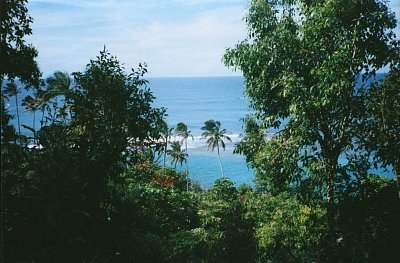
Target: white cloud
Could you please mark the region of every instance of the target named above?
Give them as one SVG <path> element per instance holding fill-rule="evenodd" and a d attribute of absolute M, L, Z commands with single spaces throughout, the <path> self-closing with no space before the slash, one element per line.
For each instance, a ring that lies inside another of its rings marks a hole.
<path fill-rule="evenodd" d="M 233 45 L 245 36 L 245 28 L 241 20 L 244 15 L 241 8 L 224 8 L 202 14 L 188 23 L 163 23 L 155 22 L 141 28 L 128 28 L 119 31 L 121 35 L 115 39 L 124 39 L 124 42 L 112 41 L 110 44 L 110 50 L 119 50 L 128 61 L 133 61 L 136 59 L 147 61 L 150 67 L 149 69 L 151 73 L 158 76 L 179 75 L 226 75 L 232 73 L 221 62 L 222 57 L 226 48 Z"/>
<path fill-rule="evenodd" d="M 211 4 L 217 4 L 215 3 L 222 4 L 228 4 L 233 5 L 242 4 L 249 1 L 250 0 L 217 0 L 219 1 L 211 0 L 174 0 L 174 2 L 182 4 L 190 5 Z"/>
<path fill-rule="evenodd" d="M 124 63 L 127 69 L 134 68 L 141 62 L 148 62 L 150 76 L 228 75 L 236 74 L 224 66 L 221 60 L 226 48 L 231 47 L 246 37 L 246 26 L 242 19 L 245 15 L 248 0 L 223 0 L 219 1 L 205 0 L 158 0 L 152 1 L 140 0 L 31 0 L 29 10 L 34 19 L 33 28 L 33 35 L 29 40 L 39 51 L 38 63 L 46 76 L 56 70 L 77 71 L 83 70 L 86 64 L 92 59 L 96 57 L 104 45 Z M 400 5 L 395 1 L 389 4 L 399 19 Z M 395 33 L 399 34 L 398 26 Z"/>
<path fill-rule="evenodd" d="M 30 11 L 35 20 L 32 26 L 35 34 L 29 39 L 39 51 L 38 63 L 46 76 L 56 70 L 76 71 L 82 70 L 89 60 L 95 57 L 104 45 L 124 63 L 127 68 L 136 68 L 139 62 L 148 62 L 150 76 L 168 76 L 229 75 L 233 73 L 222 64 L 221 60 L 226 48 L 232 46 L 238 41 L 244 38 L 246 29 L 242 19 L 245 14 L 245 6 L 241 5 L 229 7 L 223 7 L 204 11 L 198 10 L 190 14 L 183 12 L 172 12 L 173 7 L 160 5 L 155 8 L 153 4 L 149 5 L 144 4 L 140 5 L 136 1 L 135 5 L 128 1 L 101 1 L 55 0 L 39 1 L 32 1 L 32 7 Z M 66 6 L 62 9 L 57 5 Z"/>

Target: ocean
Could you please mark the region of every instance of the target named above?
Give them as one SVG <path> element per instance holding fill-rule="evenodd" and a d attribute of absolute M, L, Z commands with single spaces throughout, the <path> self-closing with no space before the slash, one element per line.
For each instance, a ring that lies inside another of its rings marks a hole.
<path fill-rule="evenodd" d="M 215 180 L 221 177 L 216 151 L 207 150 L 205 139 L 201 139 L 201 128 L 208 119 L 220 120 L 222 129 L 227 129 L 230 133 L 231 142 L 226 141 L 226 150 L 220 152 L 221 160 L 225 176 L 233 181 L 238 185 L 245 183 L 253 185 L 253 171 L 247 168 L 244 157 L 233 153 L 235 143 L 241 140 L 243 131 L 241 119 L 249 112 L 247 100 L 244 96 L 244 77 L 185 77 L 183 78 L 148 78 L 148 86 L 156 98 L 153 103 L 153 107 L 163 107 L 167 109 L 167 121 L 170 128 L 181 122 L 186 123 L 195 140 L 188 139 L 188 163 L 190 179 L 199 183 L 202 187 L 207 188 L 213 185 Z M 21 124 L 32 126 L 33 116 L 27 112 L 20 106 L 19 108 Z M 8 108 L 10 113 L 16 115 L 15 96 L 8 101 Z M 21 105 L 23 98 L 30 93 L 21 87 L 22 94 L 18 94 L 18 104 Z M 36 128 L 40 127 L 40 114 L 36 112 Z M 21 132 L 26 135 L 31 135 L 30 131 L 21 127 Z M 178 163 L 177 169 L 185 170 L 185 164 L 181 168 Z M 10 122 L 16 126 L 16 118 Z"/>
<path fill-rule="evenodd" d="M 226 150 L 221 152 L 221 160 L 225 176 L 230 179 L 237 185 L 245 183 L 253 186 L 253 170 L 248 169 L 244 157 L 233 152 L 236 143 L 243 139 L 243 124 L 241 120 L 249 113 L 248 100 L 244 95 L 244 77 L 181 77 L 179 78 L 149 78 L 148 86 L 155 96 L 153 107 L 163 107 L 167 109 L 167 121 L 169 126 L 173 127 L 180 122 L 186 123 L 195 140 L 188 139 L 188 163 L 190 179 L 199 183 L 202 187 L 207 188 L 213 185 L 215 180 L 221 177 L 216 151 L 207 150 L 206 141 L 201 138 L 201 128 L 207 120 L 213 119 L 221 122 L 221 128 L 229 131 L 232 142 L 226 141 Z M 23 107 L 20 107 L 20 116 L 21 124 L 32 126 L 32 115 L 24 111 Z M 380 174 L 389 178 L 394 178 L 390 166 L 388 171 L 381 168 L 369 170 L 370 172 Z M 15 99 L 13 96 L 8 103 L 10 114 L 16 114 Z M 22 100 L 28 93 L 22 88 L 18 98 L 20 106 Z M 40 126 L 40 118 L 37 113 L 36 120 L 36 127 Z M 31 135 L 29 131 L 22 127 L 22 134 Z M 183 167 L 177 166 L 178 170 L 185 170 L 185 163 Z M 339 163 L 346 164 L 346 160 L 342 158 Z M 384 74 L 379 74 L 378 78 L 382 79 Z M 11 122 L 16 126 L 16 118 Z"/>
<path fill-rule="evenodd" d="M 212 186 L 215 180 L 221 177 L 216 151 L 208 151 L 205 140 L 201 138 L 201 128 L 207 120 L 213 119 L 221 122 L 221 128 L 229 130 L 232 142 L 226 141 L 226 147 L 225 151 L 221 151 L 221 161 L 224 171 L 225 176 L 233 181 L 238 185 L 245 183 L 253 185 L 253 171 L 247 168 L 245 160 L 243 156 L 233 153 L 235 144 L 243 138 L 243 124 L 241 120 L 249 112 L 248 101 L 244 96 L 244 81 L 243 77 L 189 77 L 185 78 L 149 78 L 149 88 L 156 97 L 154 105 L 157 107 L 166 107 L 168 116 L 167 117 L 168 125 L 172 127 L 180 122 L 184 122 L 188 127 L 194 137 L 194 140 L 188 139 L 188 157 L 189 177 L 204 187 Z"/>

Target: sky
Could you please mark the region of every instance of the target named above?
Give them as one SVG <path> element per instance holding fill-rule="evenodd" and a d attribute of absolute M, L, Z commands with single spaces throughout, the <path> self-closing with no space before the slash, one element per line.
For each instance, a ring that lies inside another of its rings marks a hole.
<path fill-rule="evenodd" d="M 28 4 L 29 13 L 34 19 L 32 26 L 33 34 L 27 38 L 28 43 L 32 43 L 39 52 L 37 60 L 45 78 L 57 70 L 69 72 L 83 71 L 90 60 L 95 58 L 104 47 L 112 54 L 116 56 L 128 72 L 132 68 L 137 68 L 138 63 L 147 63 L 149 72 L 148 77 L 207 76 L 225 76 L 240 75 L 240 72 L 235 72 L 223 65 L 222 58 L 226 49 L 235 45 L 246 37 L 246 26 L 243 20 L 250 0 L 30 0 Z M 388 4 L 396 14 L 397 20 L 400 21 L 400 1 L 393 0 Z M 399 26 L 395 31 L 400 35 Z"/>
<path fill-rule="evenodd" d="M 207 0 L 31 0 L 28 5 L 29 11 L 34 20 L 32 24 L 33 35 L 27 40 L 34 45 L 39 52 L 37 61 L 45 77 L 57 70 L 70 72 L 83 71 L 90 60 L 95 58 L 104 47 L 122 63 L 127 71 L 143 62 L 148 65 L 149 77 L 200 76 L 220 76 L 239 75 L 223 65 L 222 60 L 223 55 L 228 47 L 232 47 L 246 36 L 246 27 L 243 20 L 246 10 L 246 0 L 221 0 L 217 1 Z"/>

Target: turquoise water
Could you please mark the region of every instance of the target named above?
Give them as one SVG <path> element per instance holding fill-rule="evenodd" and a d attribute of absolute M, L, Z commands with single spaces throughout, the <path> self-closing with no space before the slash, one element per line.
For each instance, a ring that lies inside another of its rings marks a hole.
<path fill-rule="evenodd" d="M 155 78 L 149 79 L 149 86 L 156 97 L 155 106 L 167 108 L 167 121 L 170 126 L 174 126 L 179 122 L 183 122 L 187 124 L 189 129 L 194 136 L 194 140 L 188 140 L 188 157 L 189 174 L 190 178 L 195 181 L 206 187 L 211 186 L 215 180 L 221 177 L 216 151 L 208 151 L 206 145 L 205 140 L 201 138 L 201 128 L 206 120 L 213 119 L 221 122 L 221 127 L 226 129 L 231 132 L 232 142 L 227 142 L 225 151 L 221 151 L 221 160 L 224 171 L 224 175 L 238 184 L 245 183 L 252 184 L 253 175 L 252 171 L 247 168 L 244 157 L 233 153 L 234 146 L 242 137 L 243 129 L 241 120 L 249 111 L 247 105 L 247 101 L 244 97 L 244 81 L 242 77 L 193 77 L 191 78 Z"/>
<path fill-rule="evenodd" d="M 221 175 L 216 152 L 209 151 L 206 146 L 205 140 L 201 138 L 201 128 L 207 120 L 212 119 L 220 121 L 222 127 L 231 132 L 232 142 L 227 142 L 225 151 L 221 151 L 221 160 L 224 170 L 225 176 L 234 181 L 238 185 L 245 183 L 253 185 L 253 171 L 247 168 L 244 157 L 233 153 L 234 145 L 242 139 L 243 128 L 241 119 L 249 112 L 247 100 L 244 96 L 244 79 L 240 77 L 194 77 L 190 78 L 150 78 L 148 86 L 156 97 L 154 107 L 166 107 L 168 116 L 167 120 L 170 127 L 174 126 L 179 122 L 185 122 L 195 139 L 188 141 L 188 155 L 189 177 L 205 187 L 211 186 Z M 20 106 L 21 124 L 32 126 L 32 115 L 26 113 Z M 387 177 L 392 178 L 393 174 L 391 170 L 387 171 L 381 168 L 376 169 L 370 169 L 370 172 L 380 174 Z M 8 102 L 10 112 L 15 115 L 15 97 Z M 19 95 L 19 105 L 27 93 L 23 88 L 23 93 Z M 40 127 L 40 114 L 36 115 L 36 127 Z M 22 129 L 23 134 L 30 135 L 28 130 Z M 340 159 L 340 163 L 344 164 L 348 161 Z M 16 125 L 16 119 L 11 122 Z M 177 169 L 186 169 L 178 166 Z"/>
<path fill-rule="evenodd" d="M 242 133 L 242 124 L 240 120 L 248 112 L 247 101 L 244 97 L 244 81 L 242 77 L 193 77 L 191 78 L 153 78 L 149 79 L 149 87 L 156 97 L 155 106 L 160 107 L 166 107 L 168 115 L 167 119 L 170 125 L 174 125 L 181 121 L 185 122 L 189 127 L 194 135 L 200 135 L 204 121 L 211 119 L 219 120 L 224 128 L 234 133 Z"/>
<path fill-rule="evenodd" d="M 224 174 L 238 185 L 242 183 L 252 184 L 253 174 L 247 167 L 243 156 L 233 154 L 234 144 L 241 139 L 243 130 L 241 119 L 248 113 L 247 101 L 244 97 L 244 81 L 242 77 L 193 77 L 191 78 L 150 78 L 148 86 L 155 96 L 154 106 L 167 108 L 167 120 L 170 127 L 174 126 L 179 122 L 186 123 L 194 136 L 194 140 L 188 140 L 188 162 L 190 178 L 205 187 L 211 186 L 221 175 L 216 152 L 208 151 L 206 145 L 205 140 L 201 139 L 201 128 L 207 120 L 212 119 L 220 121 L 222 127 L 231 132 L 232 143 L 226 142 L 226 151 L 221 151 L 221 160 L 224 170 Z M 33 116 L 19 106 L 21 124 L 32 126 Z M 13 96 L 8 103 L 8 108 L 11 114 L 16 114 L 15 100 Z M 18 104 L 21 105 L 22 99 L 30 93 L 21 88 L 22 93 L 18 95 Z M 36 128 L 40 127 L 41 113 L 36 113 Z M 21 132 L 26 135 L 33 135 L 27 130 L 22 128 Z M 16 118 L 11 122 L 16 126 Z M 185 167 L 178 167 L 178 169 L 185 169 Z"/>

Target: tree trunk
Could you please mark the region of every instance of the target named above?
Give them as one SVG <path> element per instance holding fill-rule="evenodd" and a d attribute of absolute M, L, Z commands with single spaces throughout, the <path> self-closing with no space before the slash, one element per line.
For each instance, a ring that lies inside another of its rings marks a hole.
<path fill-rule="evenodd" d="M 188 174 L 189 176 L 188 171 L 188 162 L 186 158 L 186 190 L 189 191 L 188 188 L 189 190 Z M 185 152 L 188 157 L 187 148 L 187 138 L 185 141 Z"/>
<path fill-rule="evenodd" d="M 219 146 L 217 143 L 217 147 L 218 159 L 219 165 L 221 170 L 222 178 L 224 178 L 224 174 L 222 164 L 220 158 Z"/>
<path fill-rule="evenodd" d="M 338 159 L 341 151 L 343 147 L 336 146 L 332 146 L 332 143 L 335 141 L 329 128 L 323 121 L 321 124 L 321 131 L 323 134 L 323 139 L 322 137 L 318 140 L 321 147 L 321 155 L 322 155 L 325 168 L 326 177 L 325 178 L 327 185 L 327 241 L 328 243 L 326 247 L 327 249 L 326 254 L 328 258 L 328 262 L 336 262 L 334 261 L 336 254 L 336 237 L 335 216 L 336 210 L 334 197 L 334 184 L 337 172 Z"/>
<path fill-rule="evenodd" d="M 18 103 L 17 92 L 15 95 L 16 104 L 17 116 L 18 128 L 18 132 L 19 144 L 21 144 L 21 133 L 20 124 L 19 109 Z"/>
<path fill-rule="evenodd" d="M 36 132 L 35 127 L 36 117 L 35 119 L 36 114 L 35 112 L 37 111 L 33 111 L 33 141 L 35 145 L 36 143 Z"/>
<path fill-rule="evenodd" d="M 337 161 L 334 157 L 328 160 L 327 179 L 327 197 L 328 201 L 327 208 L 327 221 L 328 241 L 329 243 L 327 247 L 328 249 L 327 253 L 328 257 L 328 262 L 335 262 L 336 248 L 336 239 L 335 216 L 335 212 L 334 187 L 334 181 L 336 174 Z"/>
<path fill-rule="evenodd" d="M 166 174 L 166 158 L 168 143 L 168 134 L 166 137 L 166 141 L 164 150 L 163 159 L 163 167 L 164 177 Z"/>
<path fill-rule="evenodd" d="M 65 103 L 66 103 L 69 110 L 70 115 L 70 119 L 72 119 L 72 115 L 73 113 L 72 108 L 70 103 L 69 94 L 67 97 L 65 94 Z"/>
<path fill-rule="evenodd" d="M 400 176 L 398 167 L 395 166 L 397 165 L 393 165 L 393 169 L 396 180 L 398 194 L 399 200 L 400 198 Z"/>
<path fill-rule="evenodd" d="M 42 110 L 42 114 L 40 124 L 41 122 L 40 129 L 42 129 L 44 121 L 45 109 L 45 107 L 43 107 Z"/>

